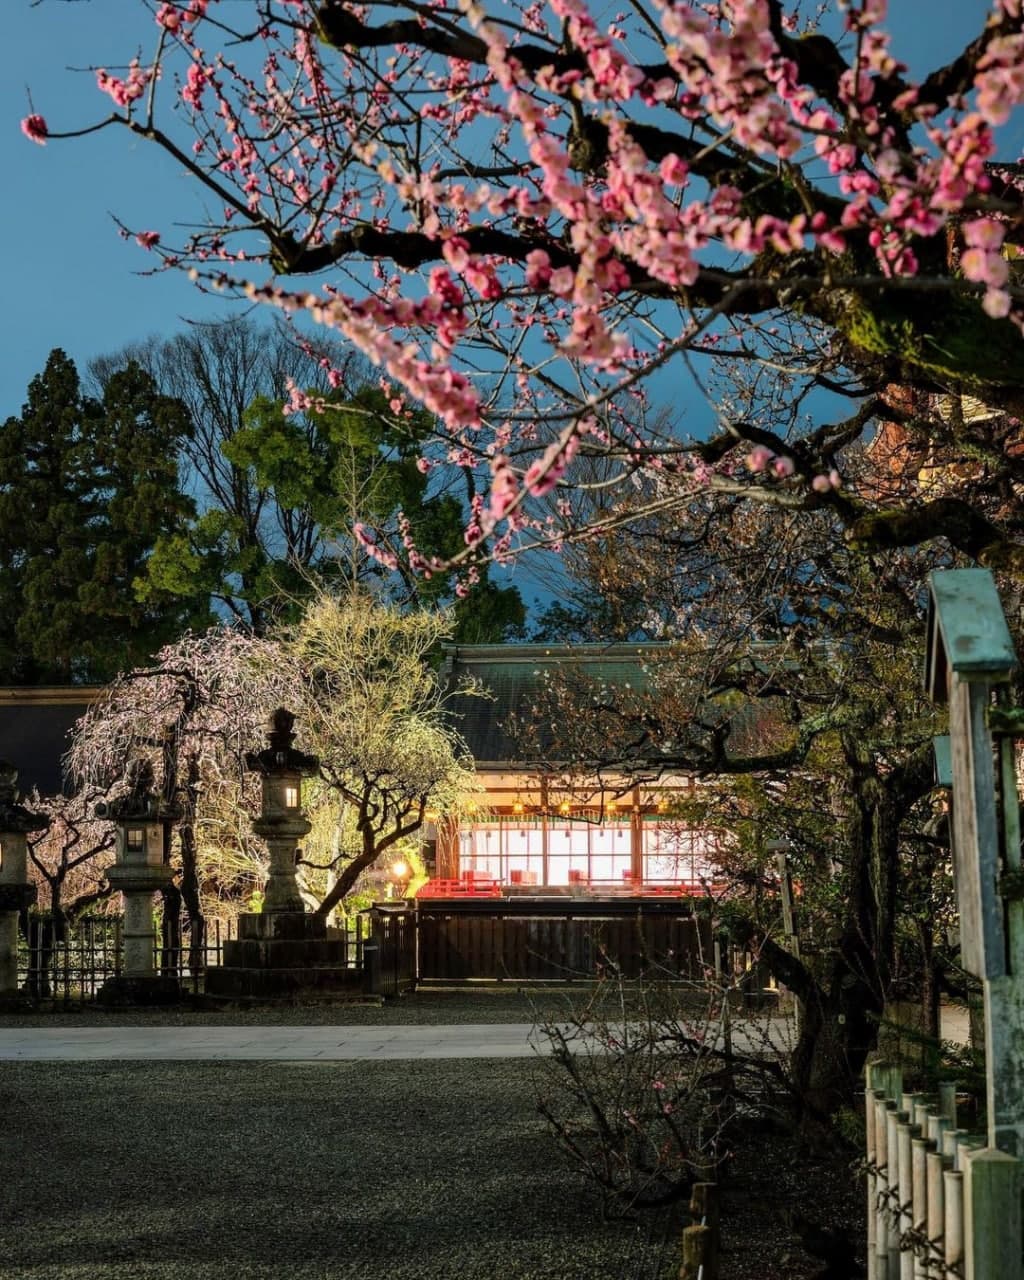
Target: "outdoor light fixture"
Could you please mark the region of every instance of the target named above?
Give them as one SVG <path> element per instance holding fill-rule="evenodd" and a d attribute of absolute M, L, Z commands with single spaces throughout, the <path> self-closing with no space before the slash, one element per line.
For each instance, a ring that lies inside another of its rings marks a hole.
<path fill-rule="evenodd" d="M 280 913 L 302 914 L 305 907 L 296 880 L 296 857 L 299 840 L 312 829 L 301 810 L 301 778 L 312 776 L 319 766 L 319 758 L 295 749 L 294 715 L 285 708 L 277 708 L 271 717 L 266 749 L 245 754 L 245 767 L 261 777 L 261 809 L 252 830 L 265 840 L 271 858 L 262 911 L 265 916 Z"/>
<path fill-rule="evenodd" d="M 409 868 L 406 862 L 399 860 L 392 865 L 392 874 L 398 879 L 402 879 L 406 878 L 409 872 Z"/>

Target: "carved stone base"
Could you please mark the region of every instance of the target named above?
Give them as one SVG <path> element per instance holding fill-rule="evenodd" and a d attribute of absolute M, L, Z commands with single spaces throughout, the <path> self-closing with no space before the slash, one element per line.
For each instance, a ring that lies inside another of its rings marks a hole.
<path fill-rule="evenodd" d="M 341 939 L 329 938 L 323 921 L 298 911 L 240 915 L 238 939 L 226 942 L 223 948 L 224 964 L 208 970 L 205 988 L 207 995 L 237 999 L 325 997 L 334 993 L 351 995 L 362 991 L 363 971 L 349 966 L 354 959 L 351 948 Z"/>

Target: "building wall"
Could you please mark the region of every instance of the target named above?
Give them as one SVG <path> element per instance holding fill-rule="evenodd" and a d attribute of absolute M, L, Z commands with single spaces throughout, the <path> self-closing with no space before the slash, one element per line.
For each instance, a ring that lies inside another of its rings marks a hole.
<path fill-rule="evenodd" d="M 718 839 L 715 833 L 694 828 L 670 816 L 672 795 L 693 785 L 689 780 L 676 780 L 676 787 L 663 786 L 655 790 L 617 786 L 596 794 L 590 786 L 573 789 L 533 775 L 482 774 L 485 788 L 475 812 L 468 812 L 460 823 L 438 831 L 436 876 L 444 879 L 477 878 L 506 886 L 557 887 L 584 885 L 606 888 L 635 884 L 664 885 L 692 884 L 714 877 Z"/>

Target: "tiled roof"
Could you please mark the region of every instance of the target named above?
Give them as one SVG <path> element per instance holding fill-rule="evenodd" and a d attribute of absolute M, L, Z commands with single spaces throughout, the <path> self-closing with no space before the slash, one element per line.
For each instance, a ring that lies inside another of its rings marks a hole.
<path fill-rule="evenodd" d="M 595 686 L 644 693 L 657 683 L 652 673 L 658 661 L 672 653 L 669 645 L 649 642 L 576 645 L 493 645 L 445 647 L 444 675 L 449 689 L 456 690 L 461 680 L 473 679 L 489 693 L 489 698 L 455 692 L 448 703 L 456 725 L 478 766 L 530 764 L 529 753 L 517 742 L 512 728 L 517 720 L 527 724 L 536 705 L 543 704 L 543 690 L 548 681 L 571 682 L 578 679 L 590 692 Z M 716 717 L 730 720 L 729 755 L 738 758 L 758 755 L 784 732 L 785 718 L 777 704 L 742 701 L 729 707 L 719 704 Z M 530 740 L 540 739 L 533 755 L 542 753 L 556 735 L 538 728 Z"/>
<path fill-rule="evenodd" d="M 546 678 L 579 678 L 617 688 L 643 689 L 648 681 L 644 662 L 667 648 L 657 643 L 617 643 L 604 645 L 490 645 L 446 647 L 444 671 L 449 688 L 456 688 L 461 680 L 474 679 L 491 695 L 487 698 L 455 693 L 449 704 L 455 723 L 478 765 L 518 761 L 522 753 L 509 730 L 510 721 L 518 717 L 526 719 L 541 696 Z"/>

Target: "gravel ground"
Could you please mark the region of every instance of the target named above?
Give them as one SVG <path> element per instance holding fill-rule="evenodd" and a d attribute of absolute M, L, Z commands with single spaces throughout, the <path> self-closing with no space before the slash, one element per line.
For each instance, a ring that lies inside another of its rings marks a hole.
<path fill-rule="evenodd" d="M 0 1063 L 0 1275 L 6 1280 L 327 1280 L 341 1277 L 379 1280 L 624 1280 L 673 1274 L 672 1246 L 651 1238 L 647 1224 L 601 1223 L 593 1197 L 561 1158 L 535 1111 L 531 1061 L 458 1061 L 303 1064 Z"/>

